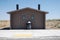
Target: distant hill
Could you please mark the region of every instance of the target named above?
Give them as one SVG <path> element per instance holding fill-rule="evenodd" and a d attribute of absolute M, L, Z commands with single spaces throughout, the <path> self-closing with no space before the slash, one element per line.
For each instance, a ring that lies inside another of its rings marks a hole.
<path fill-rule="evenodd" d="M 54 19 L 50 20 L 46 20 L 45 24 L 46 22 L 46 29 L 60 29 L 60 19 Z M 3 28 L 10 27 L 10 20 L 0 20 L 0 29 Z"/>

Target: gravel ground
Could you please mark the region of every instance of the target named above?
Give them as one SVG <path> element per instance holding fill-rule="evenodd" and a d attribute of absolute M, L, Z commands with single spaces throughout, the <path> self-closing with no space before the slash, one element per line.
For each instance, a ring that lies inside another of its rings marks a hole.
<path fill-rule="evenodd" d="M 49 37 L 45 37 L 33 38 L 10 38 L 0 37 L 0 40 L 60 40 L 60 37 L 54 36 L 55 37 L 49 36 L 51 37 L 47 36 Z"/>

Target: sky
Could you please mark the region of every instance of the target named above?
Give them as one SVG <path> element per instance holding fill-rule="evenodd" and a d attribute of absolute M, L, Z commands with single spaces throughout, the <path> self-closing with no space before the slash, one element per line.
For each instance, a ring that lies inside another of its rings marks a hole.
<path fill-rule="evenodd" d="M 25 8 L 28 7 L 35 9 L 38 9 L 38 4 L 42 5 L 41 6 L 41 10 L 44 11 L 48 12 L 48 14 L 46 14 L 46 19 L 60 19 L 60 0 L 0 0 L 0 20 L 10 20 L 10 15 L 6 13 L 10 11 L 16 10 L 16 4 L 19 4 L 19 9 Z"/>

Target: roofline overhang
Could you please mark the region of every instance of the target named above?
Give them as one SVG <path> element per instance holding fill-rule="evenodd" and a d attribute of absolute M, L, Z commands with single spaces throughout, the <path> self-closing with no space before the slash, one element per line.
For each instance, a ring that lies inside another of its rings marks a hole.
<path fill-rule="evenodd" d="M 32 8 L 26 7 L 28 8 L 23 8 L 19 10 L 16 10 L 8 12 L 6 13 L 10 14 L 14 12 L 17 12 L 22 10 L 27 9 L 35 10 L 39 12 L 45 12 L 43 13 L 48 14 L 48 12 L 43 11 L 34 9 Z"/>

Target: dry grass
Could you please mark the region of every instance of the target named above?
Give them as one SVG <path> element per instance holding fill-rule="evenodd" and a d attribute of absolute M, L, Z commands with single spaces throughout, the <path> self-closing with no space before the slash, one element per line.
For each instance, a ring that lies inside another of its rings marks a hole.
<path fill-rule="evenodd" d="M 10 27 L 10 21 L 8 20 L 0 20 L 0 28 Z"/>
<path fill-rule="evenodd" d="M 46 23 L 46 29 L 60 29 L 60 20 L 47 20 Z"/>

